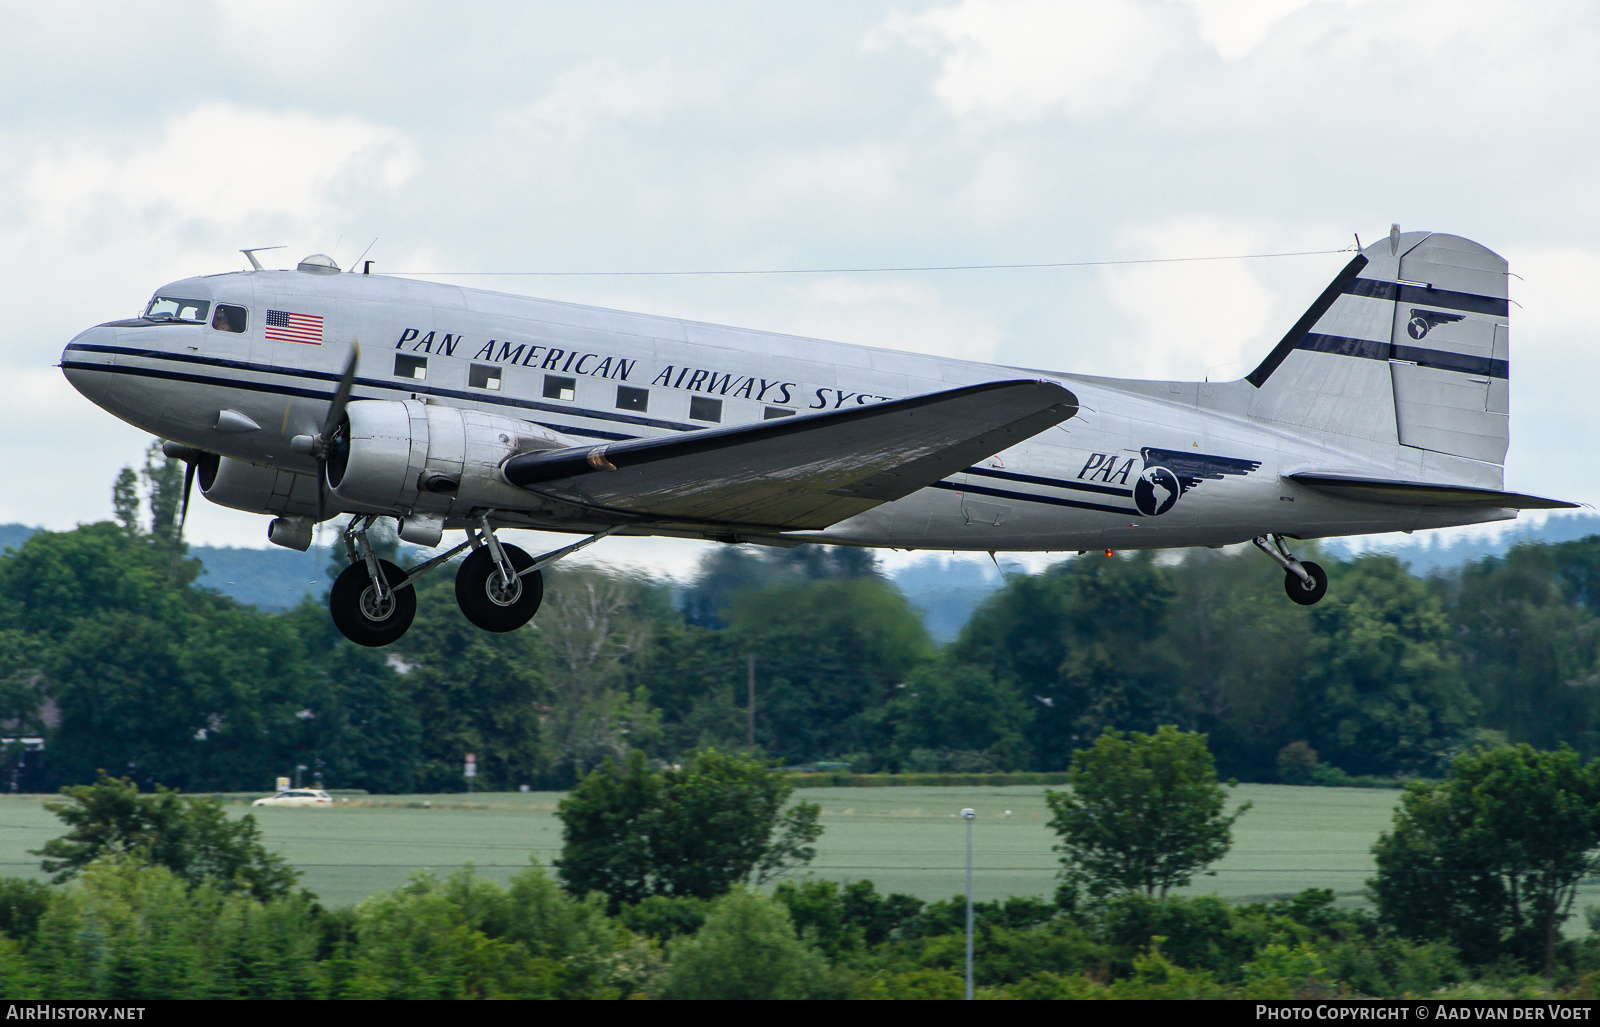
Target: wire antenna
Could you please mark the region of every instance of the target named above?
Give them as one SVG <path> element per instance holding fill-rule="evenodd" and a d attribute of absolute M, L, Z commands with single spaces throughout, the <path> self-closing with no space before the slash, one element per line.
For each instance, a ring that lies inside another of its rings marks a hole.
<path fill-rule="evenodd" d="M 892 273 L 1046 269 L 1260 259 L 1324 255 L 1352 252 L 1351 246 L 1326 250 L 1161 258 L 1033 263 L 874 267 L 763 269 L 723 269 L 623 271 L 401 271 L 393 274 L 442 277 L 446 276 L 639 277 L 654 276 L 779 275 Z"/>

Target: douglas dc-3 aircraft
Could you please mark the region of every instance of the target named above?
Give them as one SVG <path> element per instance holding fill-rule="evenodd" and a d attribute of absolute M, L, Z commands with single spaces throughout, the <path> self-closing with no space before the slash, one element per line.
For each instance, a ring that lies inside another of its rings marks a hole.
<path fill-rule="evenodd" d="M 1285 540 L 1432 528 L 1514 518 L 1517 510 L 1573 504 L 1502 491 L 1508 436 L 1507 262 L 1483 246 L 1457 236 L 1396 230 L 1355 256 L 1256 369 L 1236 382 L 1137 381 L 1031 370 L 750 331 L 370 274 L 342 273 L 330 258 L 314 254 L 292 271 L 255 270 L 179 280 L 158 290 L 140 317 L 90 328 L 67 344 L 60 367 L 79 392 L 117 416 L 167 440 L 166 454 L 187 463 L 185 498 L 196 475 L 207 500 L 271 516 L 270 541 L 305 551 L 316 521 L 351 513 L 342 537 L 351 561 L 329 593 L 333 622 L 354 642 L 377 647 L 400 639 L 415 613 L 414 581 L 469 548 L 455 578 L 464 615 L 483 630 L 509 631 L 530 621 L 543 595 L 541 568 L 613 532 L 789 546 L 806 543 L 995 552 L 1220 546 L 1250 540 L 1284 569 L 1289 598 L 1309 606 L 1327 591 L 1323 569 L 1293 556 Z M 466 540 L 408 573 L 374 555 L 367 532 L 383 517 L 396 518 L 402 540 L 436 548 L 447 530 L 466 530 Z M 537 558 L 499 539 L 502 527 L 584 533 L 583 540 Z"/>

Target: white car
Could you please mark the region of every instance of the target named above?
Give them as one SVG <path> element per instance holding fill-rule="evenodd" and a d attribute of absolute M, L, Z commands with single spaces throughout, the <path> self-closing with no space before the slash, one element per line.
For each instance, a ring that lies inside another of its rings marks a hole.
<path fill-rule="evenodd" d="M 308 789 L 291 789 L 281 791 L 272 796 L 254 800 L 252 806 L 323 806 L 332 804 L 332 799 L 325 791 Z"/>

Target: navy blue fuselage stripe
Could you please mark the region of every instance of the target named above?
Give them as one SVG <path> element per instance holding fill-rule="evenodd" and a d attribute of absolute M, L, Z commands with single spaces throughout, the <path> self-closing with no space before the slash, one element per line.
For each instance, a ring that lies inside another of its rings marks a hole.
<path fill-rule="evenodd" d="M 361 377 L 355 380 L 356 385 L 410 394 L 431 395 L 524 409 L 681 431 L 697 430 L 702 427 L 663 420 L 521 399 L 510 395 L 460 391 L 407 382 L 392 382 Z M 95 352 L 287 376 L 314 381 L 338 382 L 340 374 L 214 357 L 106 345 L 68 344 L 67 351 Z M 125 365 L 114 366 L 75 362 L 72 366 L 100 370 L 121 370 Z M 194 379 L 177 380 L 203 380 L 218 384 L 236 384 L 238 379 Z M 305 396 L 329 398 L 333 395 L 306 392 Z M 636 436 L 616 435 L 617 440 Z"/>
<path fill-rule="evenodd" d="M 1140 515 L 1138 510 L 1131 508 L 1117 507 L 1041 495 L 1017 492 L 981 486 L 957 484 L 946 481 L 932 483 L 931 487 L 951 491 L 1075 508 L 1122 514 Z"/>
<path fill-rule="evenodd" d="M 1064 480 L 975 467 L 968 467 L 963 473 L 1025 483 L 1059 488 L 1072 489 L 1120 497 L 1130 497 L 1133 490 L 1070 480 Z"/>
<path fill-rule="evenodd" d="M 147 367 L 132 367 L 91 362 L 63 360 L 59 365 L 64 369 L 84 370 L 176 381 L 261 393 L 331 401 L 335 393 L 265 382 L 253 382 Z M 591 428 L 537 421 L 535 422 L 560 433 L 614 441 L 626 441 L 638 436 L 607 432 Z M 378 383 L 371 387 L 390 389 L 408 394 L 414 390 Z M 600 416 L 574 411 L 582 416 Z"/>
<path fill-rule="evenodd" d="M 1509 378 L 1509 361 L 1411 346 L 1328 335 L 1311 334 L 1302 339 L 1298 349 L 1379 360 L 1396 360 L 1414 363 L 1419 366 L 1502 379 Z"/>
<path fill-rule="evenodd" d="M 1509 303 L 1508 299 L 1403 284 L 1393 281 L 1357 277 L 1346 289 L 1348 295 L 1376 297 L 1385 300 L 1418 304 L 1504 317 L 1509 317 Z"/>

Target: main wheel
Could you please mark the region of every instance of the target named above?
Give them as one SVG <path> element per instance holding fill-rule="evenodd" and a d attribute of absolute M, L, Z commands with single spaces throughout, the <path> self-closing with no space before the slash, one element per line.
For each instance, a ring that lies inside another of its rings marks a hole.
<path fill-rule="evenodd" d="M 1314 605 L 1325 596 L 1329 584 L 1325 571 L 1316 563 L 1302 560 L 1301 565 L 1312 577 L 1313 583 L 1309 586 L 1292 572 L 1286 572 L 1285 583 L 1285 591 L 1293 601 L 1301 605 Z"/>
<path fill-rule="evenodd" d="M 329 607 L 334 624 L 347 639 L 364 646 L 375 647 L 391 644 L 403 636 L 413 621 L 416 609 L 415 589 L 397 587 L 407 576 L 405 571 L 387 560 L 376 561 L 388 587 L 388 595 L 380 601 L 365 562 L 359 560 L 343 570 L 335 580 L 329 594 Z"/>
<path fill-rule="evenodd" d="M 510 582 L 505 581 L 496 567 L 488 546 L 480 546 L 462 562 L 455 579 L 456 598 L 462 613 L 475 627 L 494 632 L 508 632 L 523 626 L 535 615 L 542 601 L 543 589 L 542 572 L 515 575 Z M 518 547 L 501 543 L 501 548 L 515 570 L 521 572 L 534 564 L 534 559 Z"/>

